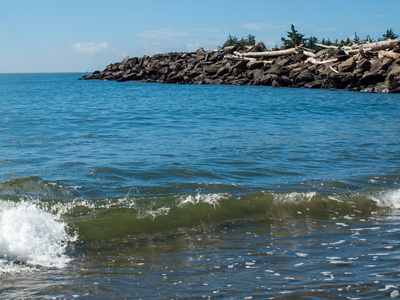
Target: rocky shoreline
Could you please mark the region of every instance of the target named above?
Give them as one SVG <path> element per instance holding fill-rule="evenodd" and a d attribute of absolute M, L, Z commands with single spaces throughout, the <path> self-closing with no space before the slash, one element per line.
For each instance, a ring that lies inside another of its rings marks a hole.
<path fill-rule="evenodd" d="M 96 71 L 91 74 L 82 76 L 84 80 L 112 80 L 120 82 L 131 81 L 154 82 L 178 84 L 257 85 L 280 87 L 308 88 L 327 89 L 342 89 L 369 92 L 400 93 L 400 41 L 394 40 L 389 48 L 381 47 L 375 47 L 374 43 L 346 49 L 330 47 L 317 52 L 303 47 L 299 47 L 274 51 L 268 51 L 262 42 L 251 47 L 239 45 L 206 51 L 202 48 L 195 52 L 186 52 L 158 54 L 151 56 L 126 58 L 120 62 L 108 65 L 103 71 Z"/>

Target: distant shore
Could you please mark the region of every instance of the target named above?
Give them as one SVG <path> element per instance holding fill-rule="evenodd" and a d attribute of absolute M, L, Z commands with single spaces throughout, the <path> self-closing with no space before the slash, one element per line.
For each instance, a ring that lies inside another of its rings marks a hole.
<path fill-rule="evenodd" d="M 149 56 L 126 58 L 120 62 L 110 64 L 102 71 L 96 71 L 91 74 L 82 76 L 84 80 L 100 80 L 156 82 L 176 84 L 257 85 L 280 87 L 329 89 L 343 89 L 355 91 L 386 93 L 400 93 L 400 40 L 390 40 L 382 42 L 359 45 L 348 49 L 329 47 L 317 52 L 301 47 L 268 51 L 262 42 L 250 47 L 239 45 L 207 51 L 201 48 L 195 52 L 180 52 L 160 54 Z"/>

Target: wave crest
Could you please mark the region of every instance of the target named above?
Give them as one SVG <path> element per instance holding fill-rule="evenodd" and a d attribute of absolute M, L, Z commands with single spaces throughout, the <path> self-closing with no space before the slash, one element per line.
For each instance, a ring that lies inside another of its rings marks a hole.
<path fill-rule="evenodd" d="M 42 210 L 32 203 L 23 202 L 17 203 L 6 201 L 2 201 L 0 207 L 0 272 L 7 272 L 11 269 L 16 268 L 26 268 L 29 266 L 34 268 L 38 266 L 47 267 L 63 268 L 71 259 L 66 255 L 65 251 L 69 242 L 73 242 L 77 240 L 77 235 L 72 236 L 68 234 L 66 223 L 58 221 L 56 216 Z"/>

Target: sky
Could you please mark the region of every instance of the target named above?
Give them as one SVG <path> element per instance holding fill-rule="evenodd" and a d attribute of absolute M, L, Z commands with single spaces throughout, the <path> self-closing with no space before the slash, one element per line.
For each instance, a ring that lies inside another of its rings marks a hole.
<path fill-rule="evenodd" d="M 206 0 L 197 1 L 163 0 L 0 0 L 0 73 L 63 72 L 92 72 L 96 70 L 104 70 L 108 64 L 119 62 L 127 56 L 138 57 L 160 53 L 194 51 L 202 47 L 206 50 L 211 50 L 223 45 L 229 34 L 239 38 L 254 35 L 257 43 L 261 41 L 270 49 L 276 46 L 281 47 L 281 37 L 286 37 L 292 23 L 299 32 L 307 37 L 314 36 L 320 39 L 344 40 L 357 34 L 361 39 L 369 35 L 377 41 L 391 27 L 396 34 L 400 34 L 400 20 L 398 16 L 400 9 L 400 0 L 386 0 L 382 2 L 374 0 L 337 0 L 333 1 L 317 0 Z"/>

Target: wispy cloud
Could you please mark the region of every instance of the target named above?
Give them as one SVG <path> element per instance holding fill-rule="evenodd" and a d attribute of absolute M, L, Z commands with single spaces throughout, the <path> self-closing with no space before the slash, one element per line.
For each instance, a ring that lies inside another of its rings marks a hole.
<path fill-rule="evenodd" d="M 391 15 L 378 15 L 375 17 L 382 18 L 389 18 L 393 16 Z"/>
<path fill-rule="evenodd" d="M 319 28 L 315 29 L 315 32 L 325 33 L 326 32 L 337 32 L 337 29 L 332 27 L 331 28 L 325 27 L 321 27 L 323 28 Z"/>
<path fill-rule="evenodd" d="M 261 23 L 249 23 L 242 26 L 244 28 L 252 30 L 279 30 L 284 29 L 288 26 L 284 25 L 276 25 L 265 23 L 259 22 Z"/>
<path fill-rule="evenodd" d="M 190 36 L 189 32 L 185 31 L 174 31 L 170 29 L 166 28 L 161 28 L 163 29 L 155 30 L 148 30 L 137 35 L 148 39 L 165 40 L 169 40 L 177 37 L 181 37 Z"/>
<path fill-rule="evenodd" d="M 171 51 L 170 48 L 172 48 L 168 45 L 164 43 L 155 41 L 156 42 L 148 42 L 140 43 L 139 46 L 142 50 L 143 49 L 145 54 L 148 55 L 152 55 L 158 53 L 163 53 L 167 51 Z"/>
<path fill-rule="evenodd" d="M 94 55 L 102 52 L 103 51 L 108 49 L 110 45 L 106 42 L 101 42 L 103 43 L 78 43 L 71 45 L 71 48 L 78 53 L 89 55 Z"/>

